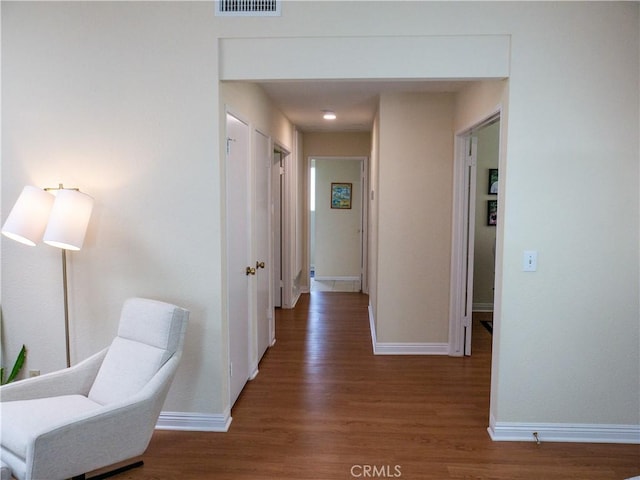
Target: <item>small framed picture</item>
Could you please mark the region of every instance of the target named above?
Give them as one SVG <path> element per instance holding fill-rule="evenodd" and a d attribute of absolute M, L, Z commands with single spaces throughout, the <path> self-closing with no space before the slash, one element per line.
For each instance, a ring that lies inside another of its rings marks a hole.
<path fill-rule="evenodd" d="M 497 200 L 487 200 L 487 226 L 497 226 L 497 210 L 498 204 Z"/>
<path fill-rule="evenodd" d="M 488 184 L 488 194 L 498 194 L 498 169 L 489 169 Z"/>
<path fill-rule="evenodd" d="M 351 209 L 352 189 L 352 183 L 331 183 L 331 209 Z"/>

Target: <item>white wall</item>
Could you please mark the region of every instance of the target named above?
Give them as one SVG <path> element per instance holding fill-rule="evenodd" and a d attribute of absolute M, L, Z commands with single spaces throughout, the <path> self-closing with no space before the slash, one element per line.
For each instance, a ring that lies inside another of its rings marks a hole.
<path fill-rule="evenodd" d="M 166 406 L 167 411 L 220 413 L 224 408 L 226 334 L 222 327 L 220 132 L 223 107 L 218 97 L 219 66 L 226 60 L 236 61 L 254 74 L 312 78 L 450 78 L 509 77 L 507 125 L 502 127 L 508 147 L 501 162 L 502 230 L 498 227 L 498 260 L 491 411 L 495 427 L 527 422 L 634 426 L 640 422 L 639 187 L 639 6 L 637 2 L 458 3 L 408 2 L 397 9 L 397 2 L 293 2 L 284 3 L 282 18 L 234 19 L 215 17 L 209 2 L 144 3 L 124 2 L 2 3 L 2 134 L 2 207 L 3 219 L 24 184 L 74 183 L 97 199 L 86 248 L 73 256 L 71 268 L 74 359 L 105 345 L 114 333 L 121 301 L 129 295 L 148 295 L 175 301 L 193 310 L 184 362 Z M 22 341 L 32 348 L 28 368 L 56 369 L 65 361 L 60 326 L 59 279 L 58 257 L 45 247 L 28 249 L 2 241 L 2 301 L 5 343 L 16 350 Z M 385 236 L 392 204 L 384 204 L 390 166 L 384 164 L 380 137 L 378 275 L 385 273 L 382 263 L 395 249 Z M 251 45 L 235 59 L 228 59 L 218 40 L 250 36 L 286 46 L 286 57 Z M 381 288 L 377 290 L 377 321 L 391 314 L 390 301 L 398 304 L 398 295 Z M 538 272 L 521 272 L 521 255 L 526 248 L 539 251 Z M 387 339 L 406 340 L 387 327 L 379 329 Z M 457 43 L 456 56 L 437 45 Z M 439 341 L 443 332 L 419 332 Z M 360 22 L 363 7 L 368 9 L 368 22 Z M 289 69 L 281 70 L 277 60 L 288 61 Z M 456 127 L 469 124 L 456 114 Z M 503 54 L 508 61 L 485 61 Z"/>
<path fill-rule="evenodd" d="M 380 103 L 380 142 L 378 200 L 379 204 L 378 257 L 377 339 L 381 342 L 447 343 L 448 334 L 448 298 L 451 243 L 451 221 L 453 137 L 453 94 L 421 94 L 383 94 Z"/>
<path fill-rule="evenodd" d="M 551 11 L 524 5 L 515 24 L 510 83 L 508 143 L 503 220 L 502 317 L 496 413 L 497 422 L 542 421 L 565 423 L 585 423 L 638 424 L 640 413 L 638 345 L 639 332 L 638 259 L 638 135 L 638 60 L 638 3 L 632 4 L 601 4 L 555 5 Z M 521 270 L 522 251 L 529 249 L 539 251 L 538 272 L 526 273 Z M 562 30 L 562 37 L 548 33 Z"/>
<path fill-rule="evenodd" d="M 243 82 L 221 82 L 220 87 L 220 99 L 225 106 L 235 112 L 247 121 L 251 123 L 254 128 L 269 136 L 282 147 L 290 152 L 294 151 L 294 127 L 283 114 L 279 111 L 261 88 L 255 84 Z"/>
<path fill-rule="evenodd" d="M 56 186 L 59 182 L 79 188 L 96 199 L 84 249 L 69 256 L 72 363 L 106 346 L 116 332 L 121 305 L 128 296 L 146 296 L 177 303 L 191 311 L 184 358 L 165 407 L 166 411 L 219 412 L 224 407 L 219 391 L 224 382 L 220 367 L 226 348 L 220 325 L 221 281 L 219 265 L 221 256 L 220 175 L 218 166 L 217 111 L 217 81 L 215 63 L 204 61 L 215 38 L 208 26 L 211 20 L 177 4 L 51 3 L 2 3 L 2 121 L 2 215 L 5 219 L 23 185 Z M 65 366 L 60 258 L 59 251 L 43 245 L 29 248 L 2 238 L 2 304 L 5 340 L 10 358 L 23 342 L 30 351 L 25 369 L 37 369 L 44 373 Z"/>

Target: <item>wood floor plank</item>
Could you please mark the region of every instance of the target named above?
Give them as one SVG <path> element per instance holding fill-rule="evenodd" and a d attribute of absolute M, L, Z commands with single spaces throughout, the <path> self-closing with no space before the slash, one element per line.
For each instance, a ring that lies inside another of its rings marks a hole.
<path fill-rule="evenodd" d="M 355 293 L 317 293 L 303 296 L 294 310 L 277 310 L 277 343 L 267 352 L 260 365 L 260 374 L 246 386 L 232 412 L 233 420 L 229 433 L 211 433 L 156 431 L 144 458 L 145 466 L 118 477 L 135 480 L 178 479 L 210 479 L 247 480 L 268 479 L 323 480 L 365 478 L 522 480 L 620 480 L 640 474 L 640 445 L 492 442 L 487 434 L 491 355 L 491 335 L 479 323 L 474 330 L 473 357 L 455 358 L 439 356 L 375 356 L 372 352 L 367 306 L 369 297 Z"/>

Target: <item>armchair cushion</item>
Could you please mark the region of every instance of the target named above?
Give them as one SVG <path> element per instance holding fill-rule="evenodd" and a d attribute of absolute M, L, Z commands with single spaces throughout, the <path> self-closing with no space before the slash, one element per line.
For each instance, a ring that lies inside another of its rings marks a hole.
<path fill-rule="evenodd" d="M 163 364 L 165 350 L 118 337 L 116 337 L 111 345 L 93 385 L 88 395 L 89 399 L 100 404 L 105 405 L 124 400 L 141 389 L 147 383 Z"/>
<path fill-rule="evenodd" d="M 27 447 L 40 433 L 48 431 L 58 426 L 67 424 L 76 419 L 81 418 L 87 413 L 103 407 L 99 404 L 82 395 L 67 395 L 56 397 L 43 398 L 21 401 L 3 402 L 2 413 L 5 418 L 11 418 L 12 422 L 2 422 L 1 429 L 3 447 L 8 449 L 19 457 L 25 458 L 27 453 Z"/>
<path fill-rule="evenodd" d="M 151 300 L 129 299 L 124 304 L 117 336 L 111 345 L 88 396 L 92 400 L 104 405 L 123 400 L 140 389 L 176 351 L 181 338 L 180 334 L 183 324 L 183 311 L 170 304 Z"/>
<path fill-rule="evenodd" d="M 175 353 L 181 340 L 181 331 L 184 321 L 184 310 L 177 308 L 173 305 L 162 302 L 145 299 L 133 298 L 126 301 L 123 307 L 118 333 L 119 337 L 147 344 L 166 351 L 164 362 Z"/>

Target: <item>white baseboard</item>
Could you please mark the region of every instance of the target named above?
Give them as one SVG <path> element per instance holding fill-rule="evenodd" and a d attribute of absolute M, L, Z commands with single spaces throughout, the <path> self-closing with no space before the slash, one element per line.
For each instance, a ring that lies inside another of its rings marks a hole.
<path fill-rule="evenodd" d="M 284 302 L 281 308 L 286 309 L 291 309 L 295 308 L 296 305 L 301 296 L 302 291 L 298 290 L 294 292 L 291 303 L 290 305 L 284 304 Z"/>
<path fill-rule="evenodd" d="M 159 430 L 194 431 L 219 432 L 224 432 L 228 431 L 232 418 L 228 411 L 223 414 L 206 414 L 179 412 L 161 412 L 155 428 Z"/>
<path fill-rule="evenodd" d="M 372 337 L 373 353 L 376 355 L 449 355 L 449 343 L 398 343 L 378 342 L 376 334 L 375 322 L 371 305 L 368 306 L 371 336 Z"/>
<path fill-rule="evenodd" d="M 494 304 L 492 303 L 473 303 L 472 307 L 472 311 L 477 312 L 493 312 L 494 308 Z"/>
<path fill-rule="evenodd" d="M 448 355 L 449 351 L 449 343 L 393 343 L 377 342 L 374 346 L 374 354 L 379 355 Z"/>
<path fill-rule="evenodd" d="M 368 308 L 369 320 L 370 326 L 370 330 L 374 355 L 375 353 L 375 346 L 377 342 L 376 337 L 376 332 L 375 321 L 374 317 L 371 303 L 369 303 Z"/>
<path fill-rule="evenodd" d="M 604 443 L 640 444 L 640 425 L 581 424 L 496 422 L 491 419 L 488 433 L 493 441 L 524 441 L 535 442 L 533 432 L 537 432 L 537 437 L 540 442 Z"/>
<path fill-rule="evenodd" d="M 316 276 L 313 278 L 317 281 L 360 281 L 360 276 Z"/>
<path fill-rule="evenodd" d="M 293 299 L 291 308 L 295 308 L 296 305 L 301 296 L 301 291 L 298 290 L 295 294 Z"/>

